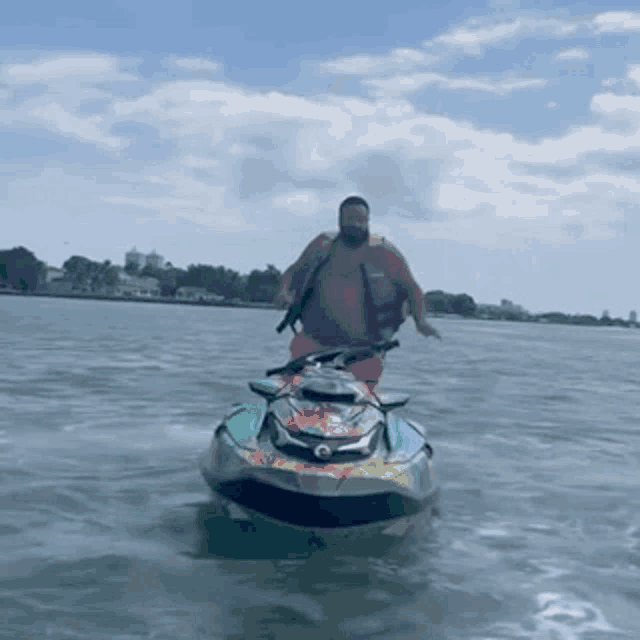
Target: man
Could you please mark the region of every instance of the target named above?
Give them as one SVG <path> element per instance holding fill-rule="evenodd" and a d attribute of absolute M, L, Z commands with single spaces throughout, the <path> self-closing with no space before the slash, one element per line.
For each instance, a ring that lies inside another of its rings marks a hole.
<path fill-rule="evenodd" d="M 369 206 L 363 198 L 352 196 L 343 201 L 339 210 L 340 233 L 330 232 L 322 233 L 309 244 L 300 257 L 283 275 L 280 290 L 275 301 L 277 308 L 288 309 L 287 316 L 278 328 L 279 332 L 289 325 L 295 330 L 295 320 L 302 320 L 303 330 L 295 335 L 290 345 L 292 358 L 333 346 L 365 344 L 390 339 L 410 313 L 414 319 L 418 332 L 425 336 L 441 337 L 426 321 L 427 303 L 402 254 L 390 242 L 379 236 L 369 236 Z M 354 365 L 351 370 L 357 378 L 366 382 L 371 389 L 375 387 L 382 373 L 382 355 Z"/>

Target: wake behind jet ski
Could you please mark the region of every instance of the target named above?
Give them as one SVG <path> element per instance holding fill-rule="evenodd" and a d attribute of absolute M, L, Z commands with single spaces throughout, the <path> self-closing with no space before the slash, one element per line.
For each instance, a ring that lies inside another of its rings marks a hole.
<path fill-rule="evenodd" d="M 226 513 L 233 519 L 251 521 L 255 526 L 266 521 L 305 530 L 314 535 L 347 537 L 353 534 L 379 532 L 391 535 L 404 535 L 417 517 L 433 507 L 437 494 L 432 467 L 433 450 L 426 440 L 426 429 L 416 422 L 397 417 L 391 411 L 405 406 L 409 399 L 407 394 L 377 394 L 345 370 L 350 366 L 379 352 L 399 346 L 398 340 L 365 346 L 336 348 L 305 355 L 267 373 L 268 379 L 251 382 L 248 386 L 266 402 L 236 405 L 217 426 L 209 448 L 201 462 L 201 472 Z"/>

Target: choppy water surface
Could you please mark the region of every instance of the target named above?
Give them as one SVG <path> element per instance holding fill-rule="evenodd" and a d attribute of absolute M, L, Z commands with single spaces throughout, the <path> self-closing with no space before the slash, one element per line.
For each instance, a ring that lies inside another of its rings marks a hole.
<path fill-rule="evenodd" d="M 426 341 L 407 325 L 399 335 L 403 347 L 389 354 L 385 388 L 410 391 L 413 398 L 406 412 L 429 427 L 441 492 L 441 517 L 395 548 L 381 550 L 375 542 L 354 548 L 316 550 L 284 533 L 265 540 L 212 518 L 209 493 L 197 470 L 197 460 L 208 444 L 214 423 L 230 403 L 251 398 L 246 382 L 285 360 L 288 337 L 274 334 L 279 314 L 268 311 L 89 301 L 1 297 L 0 310 L 0 637 L 15 639 L 290 639 L 320 640 L 387 638 L 592 640 L 640 637 L 640 331 L 449 320 L 435 321 L 445 341 Z"/>

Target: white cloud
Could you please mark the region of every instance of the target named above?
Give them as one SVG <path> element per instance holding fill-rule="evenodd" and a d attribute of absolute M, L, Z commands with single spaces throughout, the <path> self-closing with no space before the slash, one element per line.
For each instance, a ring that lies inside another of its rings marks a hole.
<path fill-rule="evenodd" d="M 636 87 L 640 87 L 640 65 L 630 65 L 627 72 L 626 77 L 636 85 Z"/>
<path fill-rule="evenodd" d="M 191 168 L 204 169 L 216 167 L 220 166 L 220 160 L 203 157 L 200 157 L 192 155 L 185 155 L 181 160 L 181 164 L 187 167 Z"/>
<path fill-rule="evenodd" d="M 611 120 L 622 121 L 631 125 L 636 124 L 640 124 L 640 97 L 627 95 L 616 95 L 612 93 L 596 94 L 591 101 L 591 108 L 593 112 L 605 116 Z"/>
<path fill-rule="evenodd" d="M 422 209 L 437 213 L 435 221 L 407 223 L 415 235 L 472 241 L 487 246 L 517 244 L 528 236 L 555 242 L 573 241 L 557 223 L 567 209 L 581 212 L 574 217 L 583 228 L 584 238 L 610 233 L 603 221 L 616 221 L 615 198 L 634 199 L 635 181 L 602 173 L 600 169 L 569 181 L 555 178 L 553 174 L 524 176 L 514 173 L 513 165 L 532 167 L 574 163 L 580 154 L 601 150 L 620 151 L 640 145 L 640 138 L 589 127 L 573 130 L 564 136 L 534 144 L 516 140 L 510 135 L 478 130 L 468 124 L 443 117 L 420 114 L 407 101 L 383 99 L 375 103 L 350 97 L 325 100 L 269 96 L 217 85 L 215 107 L 197 113 L 200 129 L 191 130 L 193 112 L 180 103 L 191 94 L 177 83 L 157 90 L 169 96 L 172 86 L 179 99 L 165 100 L 141 98 L 145 109 L 113 107 L 130 118 L 136 114 L 184 144 L 185 153 L 175 158 L 185 170 L 170 169 L 154 175 L 137 176 L 152 188 L 166 189 L 161 196 L 137 186 L 135 194 L 102 198 L 113 205 L 142 207 L 169 221 L 178 216 L 219 229 L 247 228 L 243 216 L 220 219 L 213 211 L 240 210 L 230 168 L 250 156 L 256 148 L 242 143 L 242 132 L 251 125 L 249 113 L 262 128 L 287 117 L 295 126 L 288 130 L 295 154 L 278 156 L 290 175 L 307 172 L 336 180 L 336 189 L 326 197 L 334 198 L 341 192 L 361 190 L 344 176 L 350 168 L 373 153 L 399 153 L 414 164 L 406 165 L 404 179 L 411 185 L 411 174 L 434 156 L 444 160 L 448 168 L 426 184 L 417 182 L 413 192 Z M 259 199 L 251 206 L 282 210 L 294 216 L 313 216 L 325 205 L 314 189 L 288 189 L 281 193 L 266 194 L 262 205 Z M 190 151 L 194 140 L 209 129 L 223 127 L 216 139 L 214 161 Z M 218 183 L 209 185 L 188 174 L 188 170 L 213 167 L 221 170 L 215 174 Z M 608 98 L 606 94 L 593 103 L 601 109 Z M 273 102 L 287 106 L 283 110 L 274 109 Z"/>
<path fill-rule="evenodd" d="M 589 53 L 580 47 L 573 48 L 567 49 L 558 53 L 554 57 L 554 61 L 578 61 L 585 60 L 589 59 Z"/>
<path fill-rule="evenodd" d="M 137 194 L 143 191 L 143 195 L 116 195 L 102 196 L 100 200 L 115 206 L 150 210 L 152 214 L 146 218 L 139 218 L 140 221 L 163 220 L 173 224 L 180 218 L 216 231 L 225 232 L 237 232 L 255 229 L 253 225 L 247 223 L 239 207 L 230 206 L 226 201 L 227 187 L 223 185 L 207 185 L 179 172 L 168 171 L 161 176 L 145 176 L 146 181 L 154 185 L 167 185 L 170 195 L 155 196 L 149 191 L 155 187 L 136 186 L 134 190 Z"/>
<path fill-rule="evenodd" d="M 420 81 L 431 83 L 438 73 L 438 68 L 452 57 L 463 54 L 481 57 L 488 48 L 515 44 L 525 39 L 591 37 L 607 32 L 640 30 L 640 12 L 604 12 L 588 20 L 561 16 L 541 17 L 537 14 L 521 15 L 513 19 L 494 19 L 492 23 L 485 19 L 472 19 L 423 43 L 425 50 L 415 49 L 395 49 L 384 55 L 359 55 L 339 58 L 320 64 L 316 68 L 319 72 L 340 75 L 364 76 L 369 78 L 365 83 L 375 82 L 389 86 L 395 82 L 394 90 L 401 91 L 403 85 L 411 85 Z M 591 57 L 583 46 L 565 49 L 555 56 L 554 61 L 581 61 Z M 490 90 L 491 84 L 480 81 L 479 90 Z M 444 88 L 449 88 L 449 84 L 441 80 L 437 83 Z M 427 70 L 435 75 L 430 76 Z"/>
<path fill-rule="evenodd" d="M 174 61 L 175 66 L 191 71 L 208 71 L 213 72 L 218 71 L 221 67 L 219 64 L 210 60 L 201 58 L 179 58 Z"/>
<path fill-rule="evenodd" d="M 550 101 L 552 102 L 548 102 L 545 106 L 549 109 L 554 109 L 558 106 L 556 102 Z"/>
<path fill-rule="evenodd" d="M 543 79 L 528 79 L 518 80 L 511 78 L 500 78 L 495 80 L 488 78 L 464 76 L 457 77 L 436 73 L 427 72 L 403 76 L 396 76 L 389 78 L 378 78 L 366 80 L 364 84 L 379 90 L 384 93 L 400 94 L 407 93 L 430 87 L 436 87 L 447 90 L 470 90 L 481 91 L 504 95 L 516 90 L 535 88 L 540 88 L 546 85 L 547 81 Z"/>
<path fill-rule="evenodd" d="M 481 55 L 487 47 L 496 46 L 504 42 L 531 37 L 543 36 L 552 37 L 566 37 L 576 33 L 579 26 L 577 22 L 571 23 L 561 18 L 540 18 L 523 16 L 512 20 L 496 21 L 492 24 L 481 23 L 477 21 L 470 21 L 467 25 L 455 28 L 450 31 L 424 43 L 425 47 L 443 46 L 470 54 Z"/>
<path fill-rule="evenodd" d="M 623 78 L 611 77 L 602 80 L 601 85 L 602 89 L 609 92 L 603 95 L 614 95 L 621 96 L 636 95 L 637 91 L 640 86 L 640 65 L 632 64 L 627 66 L 626 72 Z"/>
<path fill-rule="evenodd" d="M 606 12 L 598 15 L 593 19 L 593 24 L 597 31 L 601 33 L 614 32 L 640 31 L 640 12 Z"/>
<path fill-rule="evenodd" d="M 78 77 L 91 78 L 97 80 L 111 80 L 128 81 L 137 80 L 136 76 L 118 71 L 118 58 L 111 56 L 90 55 L 90 56 L 65 55 L 46 58 L 27 64 L 5 64 L 2 68 L 1 76 L 4 81 L 10 84 L 34 84 L 39 83 L 48 84 L 53 81 L 71 77 Z"/>
<path fill-rule="evenodd" d="M 43 56 L 30 63 L 6 64 L 0 68 L 0 78 L 8 88 L 0 105 L 0 123 L 16 127 L 25 126 L 44 126 L 53 132 L 99 146 L 104 149 L 117 149 L 128 145 L 128 140 L 108 133 L 114 119 L 109 111 L 113 96 L 112 83 L 138 81 L 137 76 L 120 72 L 121 68 L 135 67 L 140 61 L 96 54 L 78 55 L 65 55 Z"/>
<path fill-rule="evenodd" d="M 60 104 L 53 103 L 37 107 L 28 112 L 29 116 L 44 121 L 50 130 L 75 137 L 82 140 L 114 148 L 118 148 L 128 144 L 123 139 L 113 136 L 106 135 L 102 129 L 103 118 L 99 115 L 81 118 L 64 110 Z"/>
<path fill-rule="evenodd" d="M 321 205 L 320 197 L 313 191 L 298 191 L 296 192 L 290 192 L 273 198 L 272 205 L 275 209 L 284 209 L 298 217 L 310 217 L 316 215 Z"/>
<path fill-rule="evenodd" d="M 624 131 L 593 125 L 573 128 L 563 134 L 534 143 L 447 117 L 423 114 L 401 95 L 420 86 L 471 89 L 499 93 L 544 85 L 543 79 L 453 77 L 429 71 L 388 78 L 367 78 L 368 86 L 386 92 L 369 100 L 347 95 L 307 97 L 240 88 L 224 81 L 163 81 L 132 101 L 112 97 L 103 114 L 81 117 L 49 95 L 28 104 L 25 112 L 14 111 L 26 121 L 43 123 L 52 130 L 110 148 L 120 148 L 126 141 L 109 133 L 119 121 L 147 125 L 152 133 L 173 146 L 166 159 L 140 153 L 133 143 L 122 157 L 128 176 L 112 176 L 119 189 L 99 195 L 103 204 L 147 211 L 149 216 L 171 221 L 179 217 L 220 230 L 249 229 L 261 224 L 255 212 L 278 210 L 282 216 L 312 216 L 345 194 L 360 191 L 383 211 L 396 211 L 398 219 L 418 237 L 438 237 L 484 244 L 516 244 L 532 237 L 551 242 L 575 241 L 564 229 L 568 211 L 577 211 L 570 219 L 585 237 L 605 237 L 621 214 L 617 201 L 640 203 L 636 181 L 623 173 L 605 169 L 587 155 L 621 154 L 640 151 L 640 98 L 602 93 L 592 97 L 591 111 L 602 118 L 623 119 L 629 127 Z M 271 168 L 270 178 L 242 172 L 248 160 L 259 159 Z M 393 176 L 380 169 L 364 180 L 380 156 L 388 159 Z M 639 67 L 631 66 L 627 74 L 629 82 L 640 80 Z M 255 188 L 249 183 L 242 194 L 240 182 L 260 179 L 268 181 Z M 260 146 L 251 142 L 257 136 L 274 142 Z M 492 41 L 487 33 L 476 41 Z"/>
<path fill-rule="evenodd" d="M 338 75 L 352 75 L 361 76 L 413 69 L 417 66 L 427 66 L 438 61 L 438 57 L 418 49 L 394 49 L 387 54 L 379 56 L 369 55 L 359 55 L 348 57 L 341 57 L 331 61 L 323 63 L 317 67 L 318 71 L 325 73 L 330 73 Z"/>
<path fill-rule="evenodd" d="M 420 72 L 426 69 L 436 70 L 438 66 L 454 56 L 461 54 L 481 56 L 486 49 L 527 38 L 567 38 L 589 29 L 589 22 L 559 17 L 524 16 L 514 19 L 494 20 L 490 23 L 486 20 L 472 19 L 465 24 L 445 32 L 430 40 L 423 42 L 424 50 L 414 48 L 394 49 L 384 55 L 368 55 L 364 54 L 342 57 L 317 65 L 316 70 L 321 73 L 359 76 L 408 75 L 412 72 Z"/>

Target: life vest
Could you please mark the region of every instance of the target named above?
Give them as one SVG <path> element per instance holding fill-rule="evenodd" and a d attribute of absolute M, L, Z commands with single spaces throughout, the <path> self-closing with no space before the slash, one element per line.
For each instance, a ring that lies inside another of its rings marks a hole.
<path fill-rule="evenodd" d="M 409 297 L 406 289 L 392 280 L 382 269 L 363 261 L 360 266 L 364 288 L 366 311 L 365 315 L 368 337 L 371 342 L 389 341 L 406 319 L 403 310 L 403 302 Z M 278 330 L 279 332 L 288 325 L 295 331 L 295 322 L 302 319 L 302 314 L 312 298 L 317 277 L 320 271 L 329 261 L 331 249 L 340 236 L 336 236 L 333 241 L 316 250 L 299 269 L 292 274 L 291 287 L 294 296 L 294 300 Z"/>

